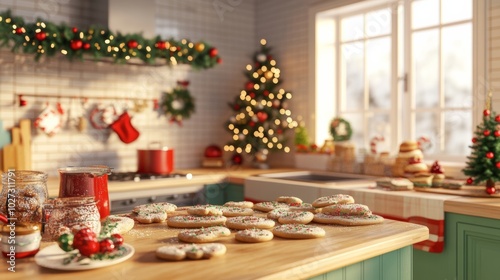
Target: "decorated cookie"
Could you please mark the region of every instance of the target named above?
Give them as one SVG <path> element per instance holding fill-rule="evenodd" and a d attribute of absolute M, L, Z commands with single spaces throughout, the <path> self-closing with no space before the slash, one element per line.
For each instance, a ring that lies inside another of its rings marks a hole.
<path fill-rule="evenodd" d="M 192 215 L 207 216 L 218 216 L 222 215 L 223 211 L 221 206 L 207 204 L 205 205 L 197 205 L 187 209 L 187 213 Z"/>
<path fill-rule="evenodd" d="M 140 223 L 159 223 L 164 222 L 167 218 L 167 213 L 163 205 L 154 203 L 152 204 L 147 204 L 134 207 L 131 217 Z"/>
<path fill-rule="evenodd" d="M 329 215 L 338 216 L 368 216 L 372 214 L 372 213 L 368 207 L 368 206 L 361 204 L 338 204 L 336 205 L 332 205 L 325 207 L 322 209 L 322 213 Z"/>
<path fill-rule="evenodd" d="M 218 240 L 219 238 L 229 236 L 231 233 L 229 229 L 225 227 L 221 226 L 215 226 L 211 227 L 197 229 L 191 229 L 181 230 L 178 234 L 178 239 L 181 241 L 191 243 L 203 243 L 212 242 Z"/>
<path fill-rule="evenodd" d="M 293 211 L 287 213 L 283 215 L 278 218 L 278 222 L 282 224 L 306 224 L 310 223 L 313 219 L 314 218 L 314 214 L 310 212 L 306 211 L 300 212 Z"/>
<path fill-rule="evenodd" d="M 292 196 L 280 196 L 275 200 L 278 202 L 287 203 L 285 204 L 292 205 L 298 205 L 302 204 L 303 201 L 300 198 Z"/>
<path fill-rule="evenodd" d="M 322 228 L 315 226 L 299 224 L 286 224 L 278 226 L 273 229 L 273 234 L 279 237 L 293 239 L 304 239 L 324 237 L 326 233 Z"/>
<path fill-rule="evenodd" d="M 177 261 L 186 259 L 206 259 L 218 256 L 224 255 L 226 252 L 226 248 L 223 244 L 217 243 L 208 243 L 206 244 L 184 244 L 170 245 L 159 247 L 156 251 L 156 256 L 161 259 L 173 261 Z"/>
<path fill-rule="evenodd" d="M 267 213 L 267 218 L 269 219 L 278 220 L 281 216 L 285 215 L 290 212 L 288 208 L 279 208 L 272 210 Z"/>
<path fill-rule="evenodd" d="M 228 207 L 232 207 L 249 208 L 253 208 L 254 204 L 253 202 L 249 201 L 236 201 L 238 202 L 233 201 L 229 201 L 224 204 L 224 206 Z"/>
<path fill-rule="evenodd" d="M 299 205 L 291 205 L 289 209 L 291 211 L 308 211 L 314 214 L 314 213 L 318 213 L 321 212 L 321 208 L 317 208 L 312 206 L 312 204 L 308 203 L 302 203 Z"/>
<path fill-rule="evenodd" d="M 155 211 L 157 211 L 156 208 L 162 208 L 166 213 L 170 213 L 176 211 L 177 207 L 176 205 L 171 203 L 165 202 L 159 202 L 161 203 L 156 203 L 146 204 L 135 206 L 132 212 L 137 213 L 140 211 L 144 210 L 155 209 Z"/>
<path fill-rule="evenodd" d="M 223 207 L 222 208 L 222 214 L 227 217 L 246 216 L 251 216 L 255 213 L 254 212 L 251 208 L 233 207 L 229 207 L 225 206 Z"/>
<path fill-rule="evenodd" d="M 319 213 L 314 215 L 313 221 L 318 223 L 327 224 L 335 224 L 339 225 L 352 226 L 369 225 L 382 223 L 384 220 L 384 218 L 380 216 L 374 214 L 366 216 L 338 216 L 330 215 L 322 213 Z"/>
<path fill-rule="evenodd" d="M 240 216 L 238 217 L 232 217 L 227 219 L 226 224 L 227 227 L 233 229 L 248 229 L 252 228 L 267 229 L 272 228 L 275 224 L 276 223 L 272 220 L 264 218 L 252 216 Z"/>
<path fill-rule="evenodd" d="M 215 226 L 224 225 L 227 218 L 223 216 L 202 216 L 184 215 L 175 216 L 171 217 L 167 220 L 167 224 L 169 227 L 182 228 L 197 228 Z"/>
<path fill-rule="evenodd" d="M 279 208 L 289 208 L 289 205 L 285 203 L 279 202 L 269 201 L 271 202 L 262 202 L 254 204 L 253 210 L 258 210 L 264 212 L 268 212 L 274 209 Z"/>
<path fill-rule="evenodd" d="M 255 243 L 268 241 L 272 240 L 274 236 L 272 232 L 268 230 L 262 229 L 258 229 L 254 228 L 252 229 L 247 229 L 239 231 L 235 234 L 235 239 L 242 242 L 251 243 Z"/>
<path fill-rule="evenodd" d="M 116 234 L 114 233 L 122 234 L 126 233 L 132 229 L 134 227 L 135 223 L 133 219 L 126 217 L 114 215 L 109 215 L 106 219 L 102 228 L 106 225 L 110 230 L 110 234 Z"/>
<path fill-rule="evenodd" d="M 339 204 L 345 204 L 354 203 L 354 199 L 352 196 L 343 194 L 338 194 L 334 195 L 321 197 L 315 200 L 312 204 L 312 206 L 317 207 L 325 207 L 330 205 Z"/>

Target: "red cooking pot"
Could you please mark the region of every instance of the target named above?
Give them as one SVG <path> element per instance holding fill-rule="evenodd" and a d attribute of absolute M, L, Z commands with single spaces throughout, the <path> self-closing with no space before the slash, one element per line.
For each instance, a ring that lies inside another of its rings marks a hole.
<path fill-rule="evenodd" d="M 138 164 L 138 173 L 144 173 L 152 174 L 165 175 L 171 173 L 174 168 L 174 153 L 173 149 L 160 145 L 160 143 L 154 142 L 149 145 L 149 149 L 141 149 L 137 150 Z M 152 149 L 153 145 L 158 145 L 158 149 Z"/>

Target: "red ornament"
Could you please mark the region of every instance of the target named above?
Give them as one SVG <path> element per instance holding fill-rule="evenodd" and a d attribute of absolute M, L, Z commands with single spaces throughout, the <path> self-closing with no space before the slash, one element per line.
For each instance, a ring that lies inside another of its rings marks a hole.
<path fill-rule="evenodd" d="M 75 234 L 73 244 L 73 248 L 78 249 L 83 256 L 89 256 L 98 252 L 100 248 L 99 243 L 97 240 L 97 236 L 96 235 L 91 229 L 88 228 L 84 228 L 80 230 Z"/>
<path fill-rule="evenodd" d="M 483 115 L 485 116 L 489 116 L 491 112 L 489 111 L 491 110 L 486 109 L 483 111 Z"/>
<path fill-rule="evenodd" d="M 495 138 L 496 137 L 500 137 L 500 131 L 498 130 L 497 129 L 494 133 Z"/>
<path fill-rule="evenodd" d="M 231 162 L 236 165 L 241 165 L 243 163 L 243 159 L 241 155 L 239 154 L 234 154 L 231 159 Z"/>
<path fill-rule="evenodd" d="M 25 29 L 21 27 L 19 27 L 15 29 L 15 33 L 17 34 L 21 34 L 25 33 Z"/>
<path fill-rule="evenodd" d="M 137 48 L 138 46 L 138 42 L 135 40 L 132 39 L 128 41 L 127 44 L 128 48 L 133 49 Z"/>
<path fill-rule="evenodd" d="M 473 184 L 473 179 L 472 178 L 468 178 L 466 181 L 467 184 L 469 185 Z"/>
<path fill-rule="evenodd" d="M 89 50 L 91 47 L 90 43 L 86 42 L 82 44 L 84 45 L 82 46 L 84 50 Z"/>
<path fill-rule="evenodd" d="M 249 122 L 249 126 L 254 127 L 255 126 L 255 122 L 251 121 Z"/>
<path fill-rule="evenodd" d="M 483 133 L 484 136 L 489 136 L 491 133 L 491 131 L 489 130 L 485 130 Z"/>
<path fill-rule="evenodd" d="M 178 85 L 183 87 L 186 88 L 188 87 L 190 82 L 186 80 L 182 80 L 177 81 L 177 83 Z"/>
<path fill-rule="evenodd" d="M 156 48 L 161 50 L 166 49 L 166 42 L 164 41 L 160 41 L 156 42 L 155 46 Z"/>
<path fill-rule="evenodd" d="M 488 159 L 492 159 L 494 157 L 494 153 L 492 152 L 488 152 L 487 154 L 486 152 L 486 156 Z"/>
<path fill-rule="evenodd" d="M 496 193 L 496 191 L 495 187 L 487 187 L 486 189 L 486 193 L 487 193 L 491 195 Z"/>
<path fill-rule="evenodd" d="M 82 48 L 83 44 L 84 43 L 80 40 L 79 39 L 75 40 L 71 40 L 70 43 L 70 48 L 75 51 L 76 51 Z"/>
<path fill-rule="evenodd" d="M 114 251 L 115 247 L 114 243 L 111 239 L 107 238 L 102 240 L 99 243 L 99 251 L 102 253 L 109 253 Z"/>
<path fill-rule="evenodd" d="M 221 148 L 216 145 L 211 145 L 207 147 L 206 146 L 204 154 L 206 158 L 217 158 L 222 157 L 222 152 Z"/>
<path fill-rule="evenodd" d="M 472 138 L 472 143 L 476 143 L 477 142 L 477 138 L 473 137 L 475 138 Z"/>
<path fill-rule="evenodd" d="M 500 162 L 497 162 L 496 165 L 496 167 L 500 169 Z"/>
<path fill-rule="evenodd" d="M 250 93 L 249 94 L 249 95 L 252 99 L 255 98 L 255 94 L 256 93 L 252 92 Z"/>
<path fill-rule="evenodd" d="M 254 83 L 250 82 L 247 82 L 245 86 L 246 90 L 247 90 L 249 91 L 254 89 Z"/>
<path fill-rule="evenodd" d="M 46 39 L 47 35 L 48 34 L 44 32 L 40 32 L 35 34 L 35 38 L 40 41 L 44 41 Z"/>
<path fill-rule="evenodd" d="M 263 122 L 267 120 L 268 116 L 268 114 L 266 112 L 260 111 L 261 112 L 257 112 L 256 115 L 259 121 L 259 122 Z"/>
<path fill-rule="evenodd" d="M 268 96 L 269 95 L 269 91 L 268 90 L 264 90 L 263 93 L 264 96 Z"/>
<path fill-rule="evenodd" d="M 73 27 L 72 30 L 73 33 L 77 33 L 78 31 L 79 30 L 75 27 Z"/>
<path fill-rule="evenodd" d="M 500 123 L 500 115 L 498 115 L 495 117 L 495 121 Z"/>
<path fill-rule="evenodd" d="M 221 64 L 222 62 L 222 58 L 219 57 L 219 59 L 218 57 L 216 62 L 217 64 Z"/>
<path fill-rule="evenodd" d="M 210 57 L 214 57 L 218 55 L 218 50 L 215 48 L 211 48 L 208 53 Z"/>

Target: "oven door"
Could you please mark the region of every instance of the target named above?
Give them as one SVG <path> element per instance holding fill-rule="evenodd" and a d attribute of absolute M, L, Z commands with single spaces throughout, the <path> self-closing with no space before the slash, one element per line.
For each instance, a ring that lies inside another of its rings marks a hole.
<path fill-rule="evenodd" d="M 143 189 L 135 191 L 119 192 L 111 192 L 109 193 L 111 208 L 111 214 L 130 213 L 135 206 L 151 203 L 164 202 L 168 202 L 179 206 L 189 206 L 199 204 L 206 204 L 206 199 L 204 193 L 204 189 L 203 185 L 195 185 L 193 186 L 186 186 L 173 188 Z"/>

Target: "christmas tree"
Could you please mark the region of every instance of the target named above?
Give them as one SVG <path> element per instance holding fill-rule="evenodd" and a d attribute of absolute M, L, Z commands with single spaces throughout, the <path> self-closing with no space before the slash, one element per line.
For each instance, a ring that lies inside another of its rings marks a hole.
<path fill-rule="evenodd" d="M 291 112 L 288 108 L 288 101 L 292 98 L 292 94 L 282 88 L 278 88 L 280 75 L 281 74 L 276 62 L 270 54 L 270 48 L 266 47 L 266 42 L 263 38 L 261 41 L 261 49 L 254 54 L 253 59 L 253 65 L 247 64 L 245 74 L 248 79 L 243 90 L 235 98 L 234 102 L 228 104 L 235 113 L 226 123 L 226 128 L 232 135 L 232 139 L 224 148 L 225 151 L 235 152 L 239 154 L 244 153 L 254 156 L 257 161 L 265 161 L 269 151 L 278 150 L 286 152 L 290 152 L 290 147 L 286 146 L 287 138 L 285 135 L 287 131 L 294 129 L 299 124 L 291 118 Z"/>
<path fill-rule="evenodd" d="M 472 140 L 472 144 L 470 147 L 472 150 L 471 154 L 468 159 L 466 168 L 463 170 L 464 174 L 471 177 L 467 179 L 467 184 L 477 184 L 486 181 L 486 192 L 493 195 L 496 191 L 495 186 L 495 182 L 500 181 L 500 116 L 490 111 L 491 103 L 491 92 L 487 101 L 486 109 L 483 112 L 483 122 L 476 127 L 475 136 Z"/>

